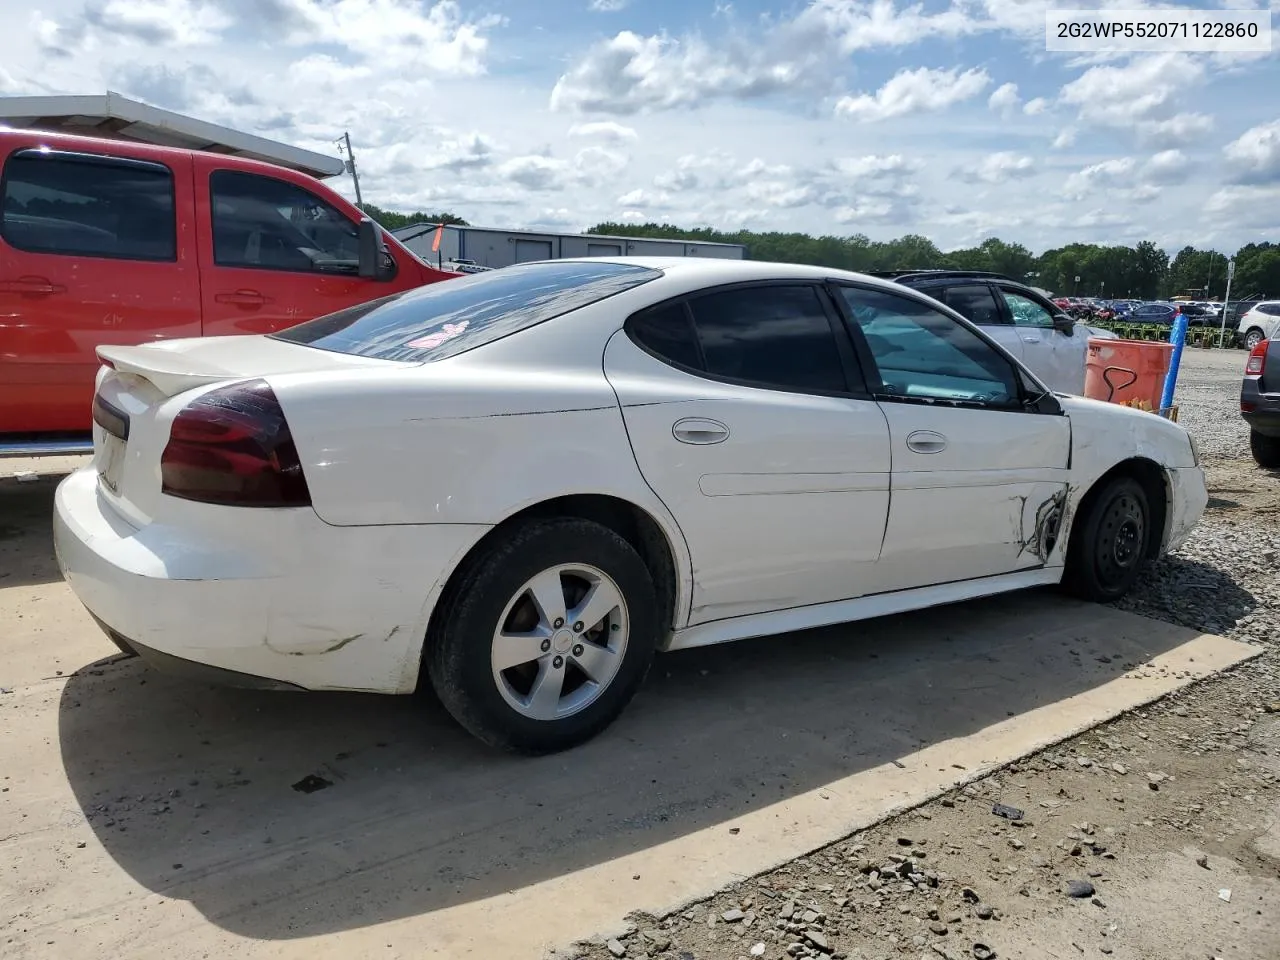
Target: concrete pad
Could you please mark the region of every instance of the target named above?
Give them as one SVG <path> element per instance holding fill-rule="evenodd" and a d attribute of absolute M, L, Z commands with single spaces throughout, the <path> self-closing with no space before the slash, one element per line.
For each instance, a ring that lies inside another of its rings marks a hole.
<path fill-rule="evenodd" d="M 149 671 L 136 660 L 119 661 L 61 583 L 29 573 L 0 593 L 1 685 L 15 690 L 0 699 L 0 875 L 0 954 L 20 958 L 104 957 L 540 958 L 580 937 L 619 930 L 629 910 L 664 911 L 795 857 L 996 767 L 1254 655 L 1257 648 L 1040 591 L 859 624 L 691 651 L 661 658 L 638 700 L 602 738 L 572 753 L 532 761 L 493 755 L 456 728 L 436 705 L 403 699 L 236 691 L 191 685 Z M 333 784 L 309 795 L 291 787 L 309 773 Z"/>

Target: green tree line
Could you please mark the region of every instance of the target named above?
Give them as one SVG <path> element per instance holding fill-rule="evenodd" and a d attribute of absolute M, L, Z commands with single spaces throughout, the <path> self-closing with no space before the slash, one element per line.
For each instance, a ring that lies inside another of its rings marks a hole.
<path fill-rule="evenodd" d="M 816 237 L 802 233 L 737 231 L 727 232 L 705 228 L 687 229 L 660 223 L 632 224 L 604 222 L 586 232 L 621 236 L 652 237 L 743 244 L 750 259 L 813 264 L 863 272 L 904 268 L 945 268 L 987 270 L 1001 273 L 1063 295 L 1130 297 L 1149 300 L 1193 291 L 1199 296 L 1222 298 L 1226 290 L 1227 256 L 1220 252 L 1185 246 L 1172 259 L 1150 240 L 1133 245 L 1072 244 L 1035 254 L 1022 245 L 992 238 L 975 247 L 942 252 L 929 238 L 914 234 L 887 241 L 873 241 L 864 235 Z M 1271 296 L 1280 294 L 1280 245 L 1266 242 L 1246 245 L 1235 252 L 1236 270 L 1232 286 L 1232 299 L 1253 295 Z"/>
<path fill-rule="evenodd" d="M 995 271 L 1062 295 L 1103 296 L 1148 299 L 1165 298 L 1183 293 L 1220 300 L 1225 293 L 1228 257 L 1223 252 L 1185 246 L 1172 259 L 1152 241 L 1142 241 L 1133 246 L 1076 243 L 1034 254 L 1022 245 L 991 238 L 974 247 L 944 252 L 925 236 L 911 234 L 889 241 L 873 241 L 863 234 L 814 236 L 796 232 L 721 231 L 708 228 L 684 228 L 664 223 L 627 224 L 604 221 L 585 232 L 618 236 L 663 238 L 745 245 L 750 259 L 829 266 L 861 272 L 905 268 L 951 268 Z M 1249 243 L 1235 252 L 1236 271 L 1232 285 L 1232 298 L 1280 296 L 1280 243 Z M 416 223 L 468 224 L 466 220 L 449 212 L 402 214 L 365 204 L 364 211 L 388 230 Z"/>

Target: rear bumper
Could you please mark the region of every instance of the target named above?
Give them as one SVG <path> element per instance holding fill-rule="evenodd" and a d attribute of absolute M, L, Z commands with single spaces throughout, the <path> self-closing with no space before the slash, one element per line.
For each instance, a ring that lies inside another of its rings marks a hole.
<path fill-rule="evenodd" d="M 1242 384 L 1240 400 L 1242 409 L 1241 414 L 1250 428 L 1266 436 L 1280 436 L 1280 393 L 1263 393 L 1260 389 L 1258 377 L 1244 377 Z M 1245 407 L 1252 408 L 1246 411 Z"/>
<path fill-rule="evenodd" d="M 278 511 L 228 508 L 226 529 L 215 535 L 157 523 L 140 528 L 131 525 L 98 493 L 97 474 L 87 467 L 68 476 L 57 489 L 54 517 L 54 548 L 65 579 L 92 615 L 127 646 L 168 668 L 187 663 L 243 676 L 241 680 L 260 687 L 266 681 L 307 689 L 406 693 L 414 690 L 427 619 L 439 590 L 457 561 L 488 528 L 469 524 L 332 528 L 307 509 Z M 278 536 L 262 536 L 273 525 L 279 526 Z"/>

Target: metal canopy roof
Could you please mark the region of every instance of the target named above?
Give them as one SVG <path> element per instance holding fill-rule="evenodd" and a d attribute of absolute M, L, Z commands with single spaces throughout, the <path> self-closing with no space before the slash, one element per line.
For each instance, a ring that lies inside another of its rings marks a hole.
<path fill-rule="evenodd" d="M 0 125 L 127 140 L 247 157 L 294 169 L 319 178 L 334 176 L 345 171 L 343 159 L 277 142 L 152 106 L 109 91 L 106 95 L 70 96 L 0 97 Z"/>

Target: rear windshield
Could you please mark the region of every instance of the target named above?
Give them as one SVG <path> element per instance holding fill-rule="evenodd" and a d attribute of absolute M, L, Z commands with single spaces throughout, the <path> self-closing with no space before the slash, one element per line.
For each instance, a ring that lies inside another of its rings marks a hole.
<path fill-rule="evenodd" d="M 433 361 L 453 356 L 601 300 L 661 276 L 660 270 L 611 262 L 554 261 L 514 266 L 434 283 L 424 287 L 368 302 L 294 326 L 273 336 L 277 339 L 342 353 L 389 360 L 414 362 Z"/>

